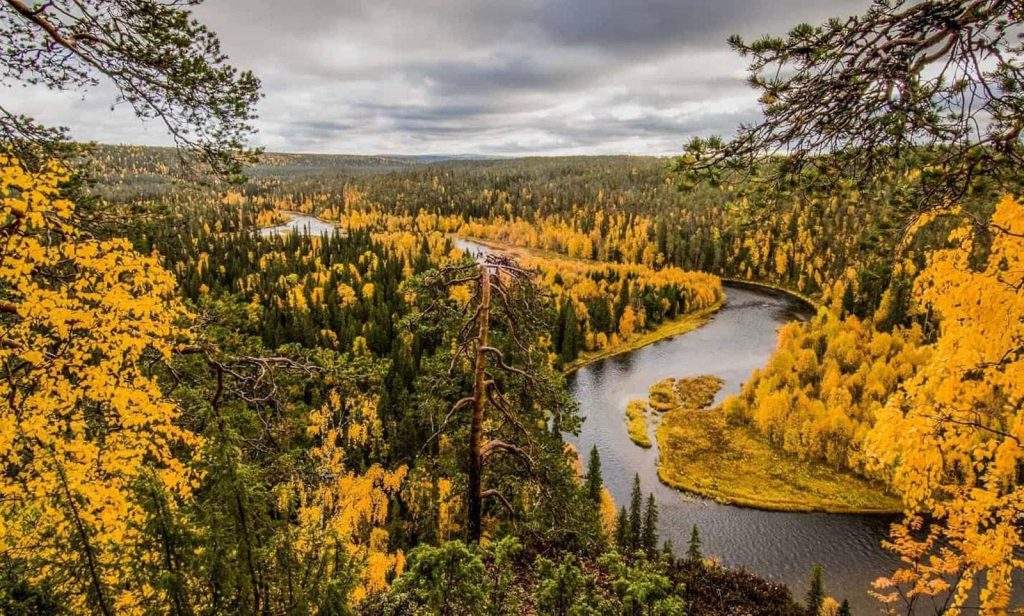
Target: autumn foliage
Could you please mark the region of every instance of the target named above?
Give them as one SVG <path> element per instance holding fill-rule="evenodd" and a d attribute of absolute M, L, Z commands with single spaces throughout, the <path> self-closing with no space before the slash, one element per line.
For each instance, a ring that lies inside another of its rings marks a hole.
<path fill-rule="evenodd" d="M 140 502 L 148 493 L 166 501 L 172 512 L 178 500 L 188 499 L 198 479 L 180 453 L 200 447 L 200 440 L 177 425 L 178 409 L 163 393 L 145 365 L 166 360 L 187 335 L 181 323 L 186 314 L 176 295 L 175 281 L 155 257 L 137 254 L 126 240 L 93 240 L 74 229 L 74 205 L 59 193 L 69 175 L 56 165 L 36 174 L 25 171 L 16 160 L 0 157 L 0 187 L 4 248 L 0 258 L 0 286 L 3 330 L 0 360 L 6 376 L 0 383 L 0 459 L 5 467 L 0 479 L 0 549 L 6 557 L 25 564 L 31 581 L 49 589 L 74 612 L 136 613 L 156 599 L 144 568 L 161 557 L 147 546 L 143 532 L 147 516 Z"/>

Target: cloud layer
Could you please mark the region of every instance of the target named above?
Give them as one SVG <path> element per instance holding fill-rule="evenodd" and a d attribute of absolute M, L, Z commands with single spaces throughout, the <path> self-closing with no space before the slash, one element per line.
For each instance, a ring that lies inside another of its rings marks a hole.
<path fill-rule="evenodd" d="M 676 152 L 689 136 L 730 133 L 738 123 L 758 117 L 753 94 L 744 83 L 744 64 L 724 44 L 728 34 L 754 35 L 783 32 L 799 21 L 818 22 L 830 16 L 857 13 L 866 3 L 862 0 L 524 0 L 391 0 L 330 2 L 326 0 L 208 0 L 196 13 L 219 34 L 235 65 L 252 69 L 263 80 L 266 97 L 259 105 L 259 144 L 273 151 L 356 153 L 472 153 L 502 155 L 623 153 L 666 154 Z M 168 143 L 158 126 L 140 124 L 125 107 L 110 108 L 114 93 L 102 87 L 79 96 L 18 88 L 0 90 L 4 105 L 48 122 L 68 125 L 76 137 L 107 142 Z"/>

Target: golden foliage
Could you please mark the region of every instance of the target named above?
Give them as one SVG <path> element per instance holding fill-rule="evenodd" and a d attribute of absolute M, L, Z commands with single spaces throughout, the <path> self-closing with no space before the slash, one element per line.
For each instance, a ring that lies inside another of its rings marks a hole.
<path fill-rule="evenodd" d="M 730 422 L 751 424 L 774 445 L 802 458 L 819 460 L 869 476 L 878 476 L 868 470 L 864 453 L 864 440 L 876 421 L 876 415 L 900 383 L 912 376 L 932 353 L 923 343 L 921 328 L 896 329 L 891 333 L 877 331 L 872 325 L 853 316 L 841 319 L 832 312 L 823 310 L 808 323 L 791 323 L 781 328 L 777 350 L 764 368 L 755 372 L 738 395 L 727 399 L 723 406 Z"/>
<path fill-rule="evenodd" d="M 199 447 L 198 439 L 176 425 L 178 410 L 162 393 L 154 377 L 145 370 L 148 361 L 167 360 L 186 334 L 179 323 L 186 314 L 175 295 L 175 281 L 154 257 L 140 255 L 124 240 L 95 241 L 76 231 L 73 222 L 74 205 L 59 193 L 68 175 L 56 165 L 32 174 L 12 158 L 0 156 L 0 217 L 4 248 L 0 256 L 0 311 L 2 322 L 0 361 L 6 375 L 0 382 L 0 453 L 0 553 L 30 563 L 32 583 L 50 583 L 72 613 L 91 613 L 99 607 L 121 614 L 142 613 L 155 599 L 152 584 L 140 571 L 141 565 L 159 558 L 143 535 L 146 514 L 140 502 L 142 487 L 173 503 L 189 496 L 196 478 L 174 452 Z"/>
<path fill-rule="evenodd" d="M 325 406 L 310 413 L 307 434 L 316 441 L 309 454 L 314 463 L 314 475 L 321 479 L 310 484 L 297 477 L 278 489 L 278 507 L 283 515 L 291 514 L 295 521 L 285 537 L 293 559 L 300 562 L 317 563 L 323 568 L 319 575 L 329 579 L 340 575 L 336 568 L 356 562 L 360 581 L 351 592 L 350 601 L 356 605 L 371 594 L 384 590 L 390 577 L 400 574 L 405 561 L 402 552 L 389 552 L 388 533 L 383 527 L 387 519 L 389 499 L 398 492 L 407 472 L 404 466 L 390 472 L 374 463 L 362 474 L 347 469 L 344 462 L 347 447 L 365 449 L 370 439 L 380 437 L 380 425 L 376 399 L 357 393 L 348 395 L 344 404 L 338 392 L 333 392 Z M 334 551 L 342 551 L 342 559 Z"/>
<path fill-rule="evenodd" d="M 970 221 L 950 232 L 951 247 L 931 254 L 914 287 L 922 307 L 938 318 L 938 335 L 929 359 L 884 406 L 868 442 L 874 464 L 902 494 L 911 517 L 895 531 L 891 545 L 902 558 L 905 566 L 878 585 L 885 600 L 896 601 L 901 588 L 904 595 L 931 595 L 947 591 L 946 575 L 954 572 L 960 576 L 949 613 L 958 614 L 971 588 L 979 584 L 982 614 L 1003 614 L 1011 601 L 1012 571 L 1022 568 L 1020 518 L 1024 505 L 1021 471 L 1024 466 L 1024 276 L 1024 207 L 1009 195 L 998 202 L 990 222 L 991 243 L 979 265 L 971 262 L 979 247 Z M 909 531 L 922 524 L 919 512 L 931 521 L 924 541 Z"/>

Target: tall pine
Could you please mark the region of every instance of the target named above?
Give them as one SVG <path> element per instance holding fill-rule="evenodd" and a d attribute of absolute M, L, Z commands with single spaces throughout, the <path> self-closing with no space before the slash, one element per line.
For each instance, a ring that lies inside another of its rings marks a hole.
<path fill-rule="evenodd" d="M 848 600 L 844 599 L 838 611 L 837 616 L 851 616 L 851 609 Z"/>
<path fill-rule="evenodd" d="M 603 480 L 599 453 L 596 446 L 593 446 L 590 452 L 586 482 L 586 487 L 587 495 L 594 504 L 599 506 L 601 502 L 603 484 Z"/>
<path fill-rule="evenodd" d="M 823 577 L 823 568 L 819 565 L 814 565 L 811 570 L 810 580 L 805 603 L 806 610 L 810 616 L 818 616 L 823 601 L 825 597 Z"/>
<path fill-rule="evenodd" d="M 641 539 L 643 518 L 642 517 L 642 508 L 643 504 L 639 476 L 635 474 L 629 514 L 629 533 L 628 540 L 630 549 L 635 550 L 639 548 Z"/>
<path fill-rule="evenodd" d="M 687 559 L 693 562 L 700 562 L 703 558 L 701 550 L 701 542 L 698 527 L 693 524 L 687 552 Z"/>
<path fill-rule="evenodd" d="M 629 520 L 626 508 L 622 506 L 617 518 L 616 535 L 616 542 L 620 550 L 627 551 L 629 548 Z"/>
<path fill-rule="evenodd" d="M 648 555 L 652 556 L 656 553 L 658 533 L 657 530 L 658 517 L 658 513 L 654 495 L 651 493 L 648 497 L 644 518 L 641 540 L 641 547 Z"/>

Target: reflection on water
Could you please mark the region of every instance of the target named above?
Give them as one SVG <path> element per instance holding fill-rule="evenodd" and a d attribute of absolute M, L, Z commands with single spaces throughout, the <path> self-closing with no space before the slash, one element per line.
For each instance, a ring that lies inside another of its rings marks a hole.
<path fill-rule="evenodd" d="M 654 493 L 659 505 L 661 538 L 670 538 L 679 551 L 685 550 L 692 524 L 699 526 L 706 553 L 731 566 L 738 566 L 789 585 L 797 597 L 802 596 L 810 568 L 816 563 L 825 567 L 827 592 L 839 598 L 848 598 L 856 614 L 876 613 L 878 606 L 867 594 L 871 582 L 895 563 L 879 546 L 891 519 L 875 516 L 768 512 L 722 505 L 674 490 L 657 481 L 657 445 L 648 450 L 635 446 L 626 434 L 623 411 L 630 399 L 647 397 L 648 386 L 663 378 L 715 373 L 726 382 L 716 401 L 736 392 L 755 369 L 763 366 L 776 346 L 778 327 L 804 315 L 798 302 L 781 294 L 726 286 L 727 305 L 704 326 L 684 335 L 658 342 L 631 353 L 590 364 L 569 377 L 569 384 L 585 420 L 579 437 L 568 437 L 584 456 L 594 444 L 601 454 L 604 480 L 618 503 L 628 503 L 634 474 L 640 474 L 642 489 Z"/>
<path fill-rule="evenodd" d="M 826 590 L 830 595 L 848 599 L 855 614 L 879 613 L 879 605 L 868 594 L 872 581 L 892 568 L 897 561 L 879 546 L 893 517 L 771 512 L 722 505 L 666 487 L 657 479 L 657 443 L 650 449 L 639 448 L 630 440 L 625 428 L 624 411 L 629 400 L 647 397 L 649 386 L 662 378 L 715 374 L 725 381 L 715 403 L 738 391 L 754 370 L 764 366 L 776 346 L 778 327 L 790 321 L 808 317 L 807 310 L 800 302 L 782 293 L 726 285 L 727 304 L 703 328 L 583 367 L 569 377 L 568 383 L 585 419 L 579 436 L 566 435 L 585 458 L 595 444 L 601 456 L 604 481 L 619 505 L 629 502 L 634 474 L 639 474 L 643 492 L 653 492 L 659 507 L 659 526 L 662 539 L 671 539 L 678 552 L 685 550 L 693 524 L 700 528 L 705 553 L 730 566 L 743 567 L 759 575 L 786 583 L 798 599 L 802 597 L 812 565 L 821 564 L 826 572 Z M 478 258 L 494 250 L 474 241 L 453 237 L 453 244 Z"/>
<path fill-rule="evenodd" d="M 260 229 L 259 231 L 261 235 L 266 236 L 279 235 L 289 233 L 298 233 L 308 235 L 316 235 L 327 236 L 332 234 L 339 228 L 334 224 L 315 217 L 301 214 L 291 214 L 292 218 L 285 223 L 277 226 Z"/>

